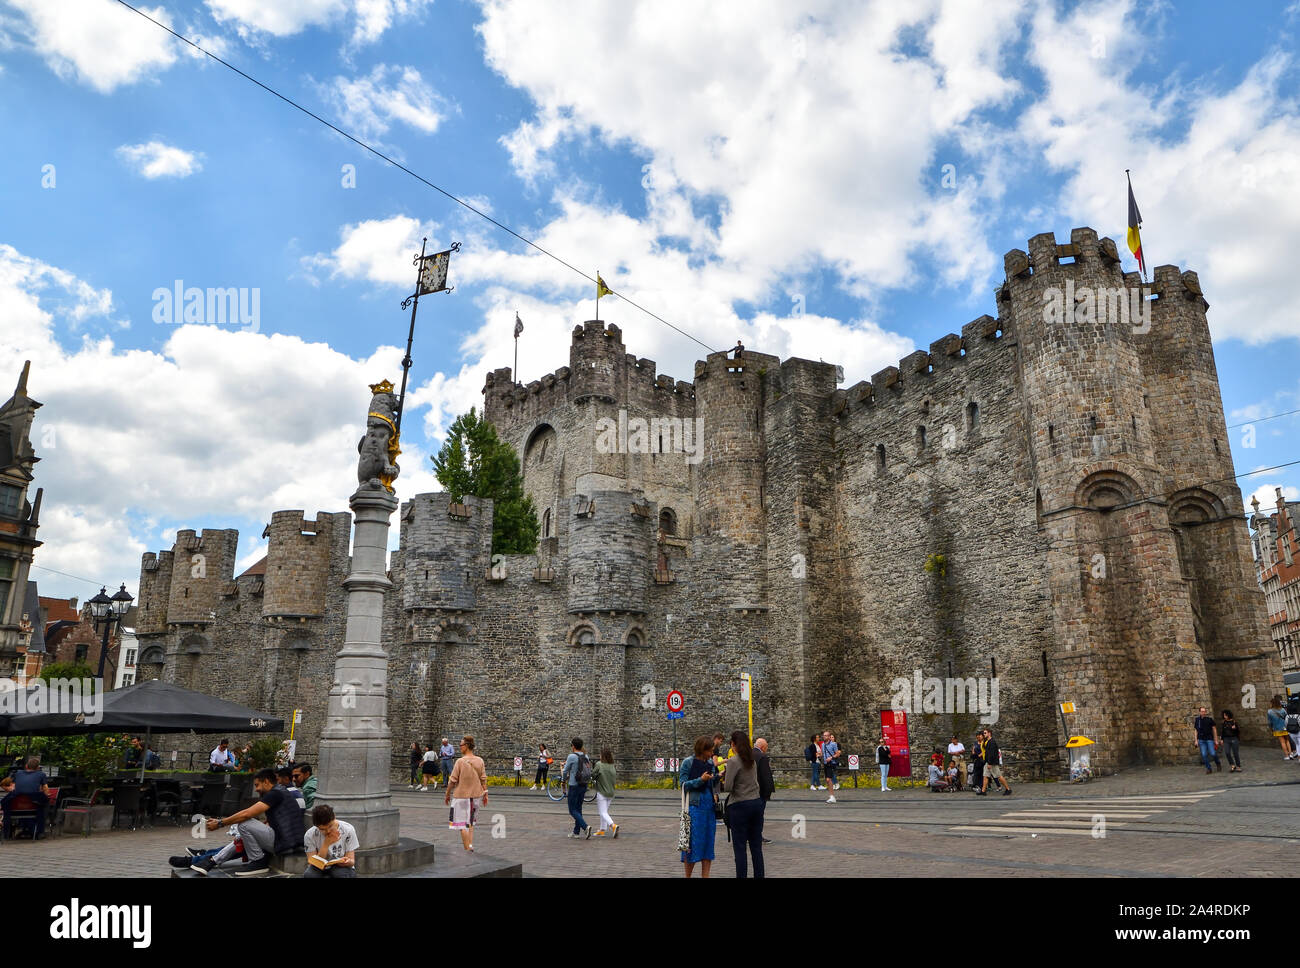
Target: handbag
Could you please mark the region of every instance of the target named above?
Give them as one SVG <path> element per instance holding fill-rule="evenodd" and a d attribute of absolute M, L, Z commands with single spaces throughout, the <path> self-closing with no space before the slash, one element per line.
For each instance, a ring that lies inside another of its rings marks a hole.
<path fill-rule="evenodd" d="M 687 806 L 686 791 L 683 787 L 681 794 L 681 811 L 679 824 L 678 851 L 689 852 L 691 845 L 691 820 Z"/>

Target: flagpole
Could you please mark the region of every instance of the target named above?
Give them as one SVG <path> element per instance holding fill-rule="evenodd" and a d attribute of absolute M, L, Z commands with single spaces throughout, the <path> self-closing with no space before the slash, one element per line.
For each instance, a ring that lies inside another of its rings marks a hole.
<path fill-rule="evenodd" d="M 518 357 L 518 325 L 516 325 L 514 337 L 514 364 L 513 375 L 516 386 L 520 384 L 517 367 Z M 518 313 L 516 313 L 516 323 L 519 320 Z"/>
<path fill-rule="evenodd" d="M 404 400 L 409 371 L 412 364 L 411 354 L 416 314 L 421 286 L 421 275 L 424 265 L 425 248 L 427 244 L 427 236 L 422 241 L 422 247 L 420 257 L 417 263 L 417 282 L 413 299 L 406 352 L 402 362 L 403 371 L 400 392 L 395 417 L 395 433 L 400 434 L 400 429 L 403 412 Z"/>
<path fill-rule="evenodd" d="M 1133 198 L 1130 169 L 1125 169 L 1129 197 Z M 1139 266 L 1144 284 L 1147 280 L 1145 269 L 1145 260 L 1144 258 L 1139 261 Z M 1137 227 L 1140 233 L 1140 223 Z"/>
<path fill-rule="evenodd" d="M 599 316 L 600 280 L 599 269 L 597 272 L 597 286 L 596 309 L 596 321 L 599 322 Z"/>

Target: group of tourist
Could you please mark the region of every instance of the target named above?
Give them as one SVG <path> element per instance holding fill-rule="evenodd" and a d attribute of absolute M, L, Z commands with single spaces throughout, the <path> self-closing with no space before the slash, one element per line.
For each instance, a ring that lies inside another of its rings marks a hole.
<path fill-rule="evenodd" d="M 804 759 L 810 762 L 812 775 L 810 789 L 817 790 L 830 790 L 827 803 L 836 803 L 834 792 L 841 787 L 836 778 L 841 751 L 833 733 L 827 729 L 819 734 L 812 734 L 809 745 L 804 749 Z"/>
<path fill-rule="evenodd" d="M 1244 772 L 1240 755 L 1240 727 L 1231 710 L 1224 709 L 1220 720 L 1216 721 L 1202 705 L 1191 723 L 1203 766 L 1207 774 L 1223 770 L 1218 750 L 1222 749 L 1229 762 L 1231 772 Z M 1266 711 L 1268 727 L 1273 737 L 1277 739 L 1286 760 L 1300 761 L 1300 696 L 1284 702 L 1282 695 L 1275 695 L 1270 701 L 1270 706 Z"/>
<path fill-rule="evenodd" d="M 701 735 L 695 740 L 692 755 L 682 761 L 679 772 L 682 801 L 678 845 L 685 875 L 691 878 L 698 863 L 702 877 L 708 877 L 715 854 L 716 824 L 725 823 L 730 835 L 738 878 L 746 878 L 751 858 L 755 878 L 765 877 L 763 845 L 772 842 L 763 836 L 765 808 L 775 789 L 766 740 L 758 737 L 751 745 L 747 731 L 737 730 L 730 735 L 730 750 L 723 754 L 724 737 L 720 732 L 713 736 Z M 826 734 L 821 737 L 823 747 L 834 738 Z M 838 748 L 833 748 L 832 757 L 838 757 Z"/>
<path fill-rule="evenodd" d="M 445 785 L 453 772 L 456 750 L 447 737 L 442 737 L 437 747 L 423 746 L 417 742 L 412 742 L 408 752 L 410 772 L 410 783 L 408 789 L 424 792 L 431 786 L 437 788 L 440 776 Z"/>
<path fill-rule="evenodd" d="M 252 805 L 226 817 L 208 817 L 204 824 L 205 832 L 229 828 L 230 842 L 217 849 L 190 848 L 187 854 L 170 857 L 169 864 L 176 868 L 187 868 L 206 876 L 216 871 L 242 877 L 268 874 L 273 857 L 309 853 L 306 877 L 355 877 L 355 852 L 359 846 L 354 827 L 336 818 L 329 804 L 316 804 L 317 784 L 311 763 L 302 762 L 259 770 L 253 777 L 253 788 L 258 798 Z M 211 753 L 214 762 L 228 750 L 228 740 L 223 740 Z M 310 827 L 305 823 L 310 810 Z"/>

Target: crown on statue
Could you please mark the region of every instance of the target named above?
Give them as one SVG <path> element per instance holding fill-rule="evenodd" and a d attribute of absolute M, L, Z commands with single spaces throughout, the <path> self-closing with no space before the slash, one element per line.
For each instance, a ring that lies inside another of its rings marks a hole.
<path fill-rule="evenodd" d="M 389 380 L 385 379 L 376 384 L 370 385 L 371 394 L 377 394 L 392 393 L 394 390 L 394 386 Z"/>

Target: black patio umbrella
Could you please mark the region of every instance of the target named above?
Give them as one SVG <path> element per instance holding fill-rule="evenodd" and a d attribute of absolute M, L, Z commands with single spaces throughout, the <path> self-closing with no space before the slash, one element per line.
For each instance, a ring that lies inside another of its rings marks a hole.
<path fill-rule="evenodd" d="M 284 721 L 242 705 L 157 680 L 147 680 L 131 686 L 103 693 L 102 716 L 98 722 L 87 723 L 85 713 L 31 713 L 9 716 L 7 724 L 0 723 L 5 735 L 62 735 L 103 732 L 150 730 L 155 733 L 195 732 L 200 733 L 245 732 L 275 732 L 284 730 Z"/>
<path fill-rule="evenodd" d="M 101 715 L 95 723 L 88 722 L 86 713 L 29 713 L 0 717 L 0 735 L 64 735 L 127 731 L 145 731 L 147 740 L 151 733 L 193 732 L 198 733 L 271 732 L 283 731 L 285 721 L 242 705 L 157 680 L 147 680 L 137 684 L 103 694 Z"/>

